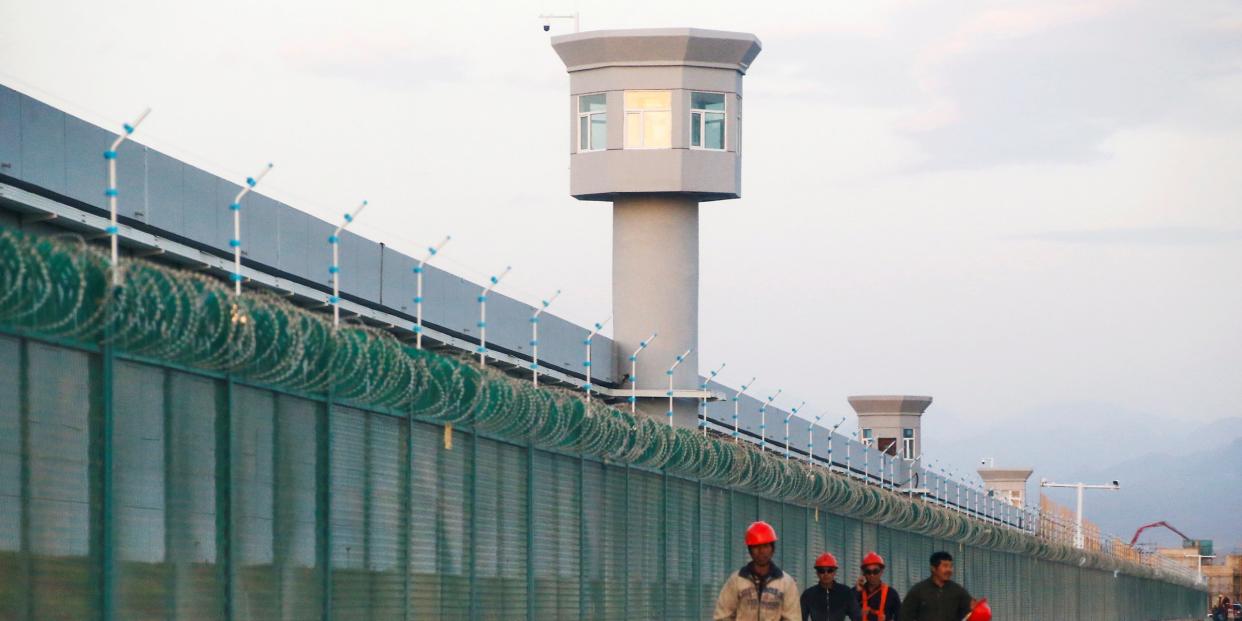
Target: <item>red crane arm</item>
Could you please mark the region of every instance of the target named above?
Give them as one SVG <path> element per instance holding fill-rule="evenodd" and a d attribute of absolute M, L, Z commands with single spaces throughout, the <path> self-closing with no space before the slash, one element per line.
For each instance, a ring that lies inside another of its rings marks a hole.
<path fill-rule="evenodd" d="M 1144 525 L 1137 529 L 1132 538 L 1129 545 L 1133 546 L 1136 543 L 1141 534 L 1147 529 L 1155 527 L 1163 527 L 1168 529 L 1182 537 L 1184 541 L 1192 539 L 1165 521 L 1156 522 Z"/>

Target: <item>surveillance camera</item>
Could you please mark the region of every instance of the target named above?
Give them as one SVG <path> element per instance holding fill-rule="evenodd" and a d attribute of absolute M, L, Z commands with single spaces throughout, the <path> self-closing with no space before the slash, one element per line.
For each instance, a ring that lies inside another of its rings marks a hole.
<path fill-rule="evenodd" d="M 1115 480 L 1113 480 L 1112 483 L 1113 487 L 1118 488 L 1120 487 L 1119 481 Z"/>
<path fill-rule="evenodd" d="M 542 27 L 543 31 L 547 32 L 550 31 L 550 27 L 551 27 L 549 23 L 545 23 Z"/>
<path fill-rule="evenodd" d="M 980 460 L 980 464 L 984 466 L 988 465 L 986 464 L 988 463 L 986 458 L 981 458 Z"/>

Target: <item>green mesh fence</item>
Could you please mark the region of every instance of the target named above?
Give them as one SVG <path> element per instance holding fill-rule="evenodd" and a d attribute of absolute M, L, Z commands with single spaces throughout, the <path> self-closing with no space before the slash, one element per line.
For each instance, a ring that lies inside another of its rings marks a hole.
<path fill-rule="evenodd" d="M 767 519 L 783 534 L 777 561 L 807 585 L 812 557 L 827 548 L 853 568 L 867 549 L 890 558 L 890 581 L 902 590 L 923 577 L 925 558 L 937 548 L 954 551 L 966 587 L 991 599 L 999 619 L 1170 619 L 1196 617 L 1205 597 L 1180 577 L 1105 554 L 1077 551 L 1010 528 L 976 520 L 723 439 L 707 437 L 580 399 L 575 393 L 532 386 L 459 359 L 409 348 L 385 332 L 359 325 L 332 327 L 325 317 L 264 294 L 233 295 L 227 286 L 211 278 L 138 261 L 122 263 L 123 288 L 110 288 L 107 258 L 81 242 L 35 238 L 0 229 L 0 395 L 0 619 L 138 619 L 707 619 L 723 576 L 746 561 L 739 534 L 754 519 Z"/>

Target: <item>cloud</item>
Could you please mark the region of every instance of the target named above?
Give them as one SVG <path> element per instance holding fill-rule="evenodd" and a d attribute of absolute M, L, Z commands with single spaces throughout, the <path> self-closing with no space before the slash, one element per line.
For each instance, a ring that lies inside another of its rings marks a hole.
<path fill-rule="evenodd" d="M 1049 242 L 1073 244 L 1172 245 L 1180 246 L 1231 243 L 1242 242 L 1242 229 L 1217 229 L 1198 227 L 1145 227 L 1143 228 L 1112 228 L 1077 230 L 1047 231 L 1008 237 L 1012 240 Z"/>
<path fill-rule="evenodd" d="M 907 119 L 907 134 L 927 155 L 920 169 L 960 169 L 1020 163 L 1090 161 L 1108 156 L 1100 145 L 1112 134 L 1124 128 L 1157 123 L 1206 125 L 1214 128 L 1238 124 L 1237 105 L 1242 104 L 1242 89 L 1210 87 L 1237 77 L 1242 61 L 1242 39 L 1221 16 L 1229 10 L 1198 4 L 1193 10 L 1163 3 L 1103 4 L 1058 10 L 1039 8 L 986 13 L 967 22 L 957 33 L 921 52 L 915 63 L 915 77 L 926 96 L 926 105 Z"/>

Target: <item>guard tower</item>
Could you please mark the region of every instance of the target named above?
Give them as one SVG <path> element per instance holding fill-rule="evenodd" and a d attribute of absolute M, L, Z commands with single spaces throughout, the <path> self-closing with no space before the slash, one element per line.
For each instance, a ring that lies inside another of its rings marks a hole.
<path fill-rule="evenodd" d="M 933 400 L 931 396 L 915 396 L 896 395 L 892 396 L 850 396 L 848 401 L 858 415 L 859 435 L 861 441 L 887 454 L 911 460 L 916 459 L 921 455 L 921 417 Z"/>
<path fill-rule="evenodd" d="M 653 332 L 659 335 L 638 357 L 638 409 L 650 415 L 664 416 L 668 410 L 666 371 L 687 348 L 692 351 L 673 373 L 676 388 L 698 389 L 699 203 L 740 197 L 742 78 L 760 50 L 760 41 L 752 34 L 684 28 L 585 32 L 553 37 L 552 44 L 570 74 L 569 118 L 570 192 L 576 199 L 613 203 L 613 318 L 618 368 L 629 372 L 631 355 Z M 674 424 L 691 428 L 697 424 L 695 398 L 678 398 L 674 407 Z"/>
<path fill-rule="evenodd" d="M 999 468 L 993 466 L 979 468 L 977 471 L 984 483 L 985 489 L 992 491 L 994 495 L 1014 506 L 1020 507 L 1024 506 L 1027 482 L 1034 470 L 1027 468 Z"/>

